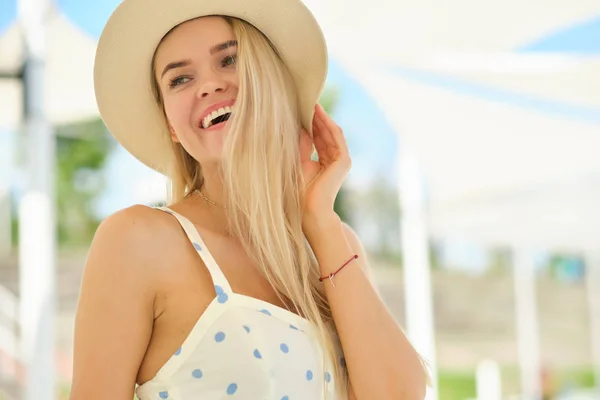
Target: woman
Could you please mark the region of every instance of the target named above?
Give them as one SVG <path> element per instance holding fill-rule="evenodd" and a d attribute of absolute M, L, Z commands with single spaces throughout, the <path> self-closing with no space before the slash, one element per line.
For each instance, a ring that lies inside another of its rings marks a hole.
<path fill-rule="evenodd" d="M 419 357 L 385 307 L 368 279 L 367 262 L 357 235 L 334 214 L 333 202 L 351 164 L 342 131 L 316 103 L 326 78 L 327 56 L 322 33 L 309 11 L 298 0 L 199 0 L 125 0 L 110 18 L 99 42 L 95 70 L 97 99 L 105 124 L 120 143 L 141 161 L 167 175 L 171 180 L 170 208 L 130 207 L 107 218 L 97 230 L 86 264 L 76 319 L 74 369 L 71 399 L 131 399 L 135 388 L 139 399 L 358 399 L 419 399 L 424 397 L 426 374 Z M 320 161 L 312 161 L 313 144 Z"/>

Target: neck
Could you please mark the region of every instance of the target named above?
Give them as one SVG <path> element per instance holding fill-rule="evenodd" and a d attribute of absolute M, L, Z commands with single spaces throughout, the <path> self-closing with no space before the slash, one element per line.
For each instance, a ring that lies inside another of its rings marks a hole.
<path fill-rule="evenodd" d="M 199 194 L 193 196 L 209 211 L 210 219 L 212 221 L 213 229 L 224 234 L 225 236 L 229 236 L 228 229 L 228 219 L 226 205 L 226 199 L 225 192 L 223 188 L 223 182 L 220 174 L 204 170 L 204 182 Z"/>
<path fill-rule="evenodd" d="M 204 175 L 204 182 L 203 186 L 201 190 L 202 194 L 209 200 L 210 205 L 214 208 L 223 209 L 226 205 L 226 197 L 224 192 L 223 183 L 221 176 L 217 171 L 207 171 L 203 171 Z"/>

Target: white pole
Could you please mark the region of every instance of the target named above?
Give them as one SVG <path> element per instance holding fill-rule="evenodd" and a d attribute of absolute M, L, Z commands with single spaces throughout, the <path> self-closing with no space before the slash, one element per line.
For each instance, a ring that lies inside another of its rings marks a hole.
<path fill-rule="evenodd" d="M 539 399 L 541 395 L 541 386 L 540 381 L 541 375 L 538 324 L 535 283 L 535 264 L 532 252 L 522 249 L 514 249 L 514 277 L 517 337 L 523 399 L 530 400 Z"/>
<path fill-rule="evenodd" d="M 585 277 L 589 318 L 591 353 L 596 393 L 600 396 L 600 253 L 588 252 L 585 258 L 586 272 Z"/>
<path fill-rule="evenodd" d="M 26 383 L 22 399 L 27 400 L 51 400 L 57 398 L 54 351 L 55 335 L 55 244 L 54 187 L 55 145 L 53 132 L 44 114 L 44 90 L 46 20 L 51 5 L 50 0 L 19 0 L 19 16 L 25 39 L 25 60 L 24 81 L 25 105 L 25 128 L 28 182 L 20 204 L 19 213 L 20 230 L 19 239 L 20 289 L 20 301 L 21 351 L 26 373 Z"/>
<path fill-rule="evenodd" d="M 482 361 L 477 365 L 476 376 L 476 384 L 477 400 L 501 400 L 502 396 L 501 385 L 501 380 L 500 369 L 498 365 L 494 360 L 487 359 Z"/>
<path fill-rule="evenodd" d="M 411 150 L 400 144 L 399 151 L 399 166 L 401 214 L 401 233 L 402 239 L 405 297 L 406 330 L 409 339 L 419 353 L 429 361 L 433 388 L 429 389 L 426 398 L 430 400 L 438 400 L 437 374 L 432 301 L 428 235 L 426 227 L 426 214 L 423 191 L 424 187 L 416 156 Z"/>

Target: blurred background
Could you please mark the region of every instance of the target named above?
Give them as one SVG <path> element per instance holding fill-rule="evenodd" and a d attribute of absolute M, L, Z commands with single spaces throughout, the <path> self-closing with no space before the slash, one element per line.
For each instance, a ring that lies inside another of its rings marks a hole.
<path fill-rule="evenodd" d="M 600 0 L 420 1 L 392 0 L 305 0 L 323 27 L 329 45 L 330 71 L 322 103 L 346 133 L 354 165 L 336 204 L 337 212 L 357 231 L 367 249 L 381 295 L 421 354 L 430 360 L 434 384 L 427 399 L 453 400 L 476 399 L 600 399 Z M 118 0 L 0 0 L 0 399 L 67 399 L 72 372 L 73 325 L 81 275 L 90 242 L 101 219 L 135 203 L 152 205 L 165 201 L 166 180 L 134 159 L 115 143 L 98 116 L 94 98 L 92 72 L 96 40 Z"/>

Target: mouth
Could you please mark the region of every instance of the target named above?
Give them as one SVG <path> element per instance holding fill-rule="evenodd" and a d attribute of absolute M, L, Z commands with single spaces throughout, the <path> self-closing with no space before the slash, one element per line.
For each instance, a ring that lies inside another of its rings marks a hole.
<path fill-rule="evenodd" d="M 207 129 L 215 127 L 223 124 L 230 119 L 232 112 L 234 107 L 233 106 L 228 106 L 222 107 L 205 116 L 200 122 L 200 129 Z"/>

